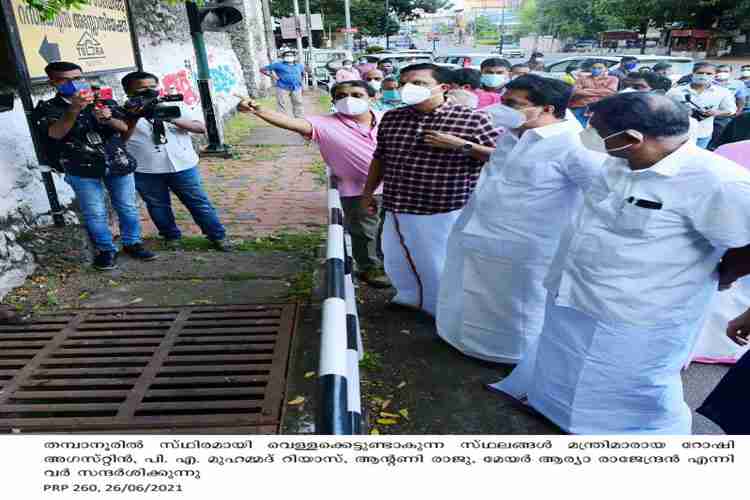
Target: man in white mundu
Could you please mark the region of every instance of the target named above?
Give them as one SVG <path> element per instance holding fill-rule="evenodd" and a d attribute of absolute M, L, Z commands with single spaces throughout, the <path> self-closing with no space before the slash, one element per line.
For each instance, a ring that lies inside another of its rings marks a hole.
<path fill-rule="evenodd" d="M 400 72 L 402 102 L 407 106 L 388 111 L 383 117 L 378 132 L 377 145 L 362 198 L 363 208 L 374 210 L 372 194 L 383 181 L 383 207 L 386 213 L 383 229 L 383 249 L 385 270 L 397 292 L 390 305 L 420 310 L 434 316 L 436 307 L 440 276 L 444 266 L 447 238 L 452 226 L 475 187 L 486 154 L 494 149 L 497 132 L 487 114 L 459 105 L 446 102 L 444 95 L 450 87 L 453 75 L 449 69 L 427 63 L 408 66 Z"/>
<path fill-rule="evenodd" d="M 593 115 L 581 138 L 585 146 L 610 155 L 604 167 L 584 193 L 584 202 L 574 224 L 565 232 L 544 284 L 549 294 L 542 332 L 509 377 L 490 387 L 525 401 L 567 432 L 578 434 L 690 434 L 691 412 L 684 400 L 680 374 L 703 323 L 710 302 L 720 285 L 726 286 L 748 271 L 741 267 L 750 257 L 750 173 L 735 163 L 689 143 L 689 111 L 671 98 L 636 91 L 611 97 L 589 106 Z"/>
<path fill-rule="evenodd" d="M 485 109 L 494 117 L 495 125 L 509 130 L 500 138 L 480 183 L 451 232 L 438 302 L 437 325 L 438 335 L 465 354 L 492 362 L 518 363 L 528 344 L 541 332 L 546 296 L 542 282 L 559 243 L 561 232 L 571 221 L 581 199 L 581 188 L 586 188 L 606 157 L 583 147 L 578 136 L 583 129 L 577 120 L 564 118 L 573 87 L 559 80 L 533 75 L 519 77 L 507 84 L 502 104 Z"/>

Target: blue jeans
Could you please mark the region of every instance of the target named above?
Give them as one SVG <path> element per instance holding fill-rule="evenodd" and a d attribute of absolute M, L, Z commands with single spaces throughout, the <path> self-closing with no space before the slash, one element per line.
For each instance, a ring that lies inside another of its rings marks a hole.
<path fill-rule="evenodd" d="M 711 137 L 709 136 L 710 137 L 697 138 L 696 141 L 696 145 L 702 149 L 706 149 L 711 141 Z"/>
<path fill-rule="evenodd" d="M 109 221 L 105 195 L 105 188 L 109 193 L 113 207 L 118 216 L 121 238 L 123 245 L 133 245 L 141 242 L 141 230 L 133 174 L 123 176 L 106 176 L 102 178 L 90 178 L 71 175 L 66 175 L 65 180 L 73 189 L 76 194 L 88 233 L 96 249 L 100 251 L 116 251 L 109 225 Z"/>
<path fill-rule="evenodd" d="M 195 167 L 174 173 L 157 174 L 135 173 L 135 183 L 138 191 L 145 202 L 150 216 L 163 238 L 168 239 L 179 239 L 182 235 L 176 223 L 171 204 L 170 191 L 174 193 L 191 214 L 195 222 L 201 229 L 204 235 L 212 241 L 223 240 L 225 236 L 225 228 L 219 220 L 216 211 L 203 188 L 198 168 Z"/>
<path fill-rule="evenodd" d="M 580 107 L 578 108 L 571 108 L 572 112 L 584 128 L 587 127 L 589 118 L 585 115 L 587 108 L 585 107 Z"/>

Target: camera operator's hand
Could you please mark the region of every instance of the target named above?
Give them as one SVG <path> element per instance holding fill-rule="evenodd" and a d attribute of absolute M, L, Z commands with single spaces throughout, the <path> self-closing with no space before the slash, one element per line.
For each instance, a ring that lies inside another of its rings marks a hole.
<path fill-rule="evenodd" d="M 94 97 L 93 93 L 89 92 L 85 93 L 77 92 L 71 97 L 71 103 L 70 107 L 73 112 L 79 113 L 85 108 L 89 105 L 94 102 Z"/>
<path fill-rule="evenodd" d="M 104 106 L 100 108 L 95 108 L 94 113 L 96 120 L 100 123 L 106 122 L 112 120 L 112 113 L 109 107 Z"/>

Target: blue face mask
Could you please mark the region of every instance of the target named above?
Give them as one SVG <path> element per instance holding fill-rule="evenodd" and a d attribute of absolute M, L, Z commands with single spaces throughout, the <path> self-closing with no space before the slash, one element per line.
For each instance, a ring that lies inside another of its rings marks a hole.
<path fill-rule="evenodd" d="M 626 63 L 624 66 L 625 69 L 629 71 L 631 71 L 635 69 L 637 65 L 637 63 Z"/>
<path fill-rule="evenodd" d="M 496 88 L 500 87 L 508 82 L 507 76 L 499 74 L 481 74 L 481 83 L 485 86 L 491 88 Z"/>
<path fill-rule="evenodd" d="M 76 93 L 82 90 L 88 90 L 91 88 L 90 84 L 84 81 L 78 80 L 67 80 L 64 84 L 57 86 L 57 89 L 60 94 L 65 97 L 71 97 Z"/>
<path fill-rule="evenodd" d="M 597 77 L 602 75 L 604 70 L 596 68 L 598 69 L 591 69 L 591 74 L 593 77 Z"/>
<path fill-rule="evenodd" d="M 383 100 L 386 101 L 396 101 L 400 102 L 401 100 L 400 94 L 398 90 L 386 90 L 382 92 L 383 96 Z"/>

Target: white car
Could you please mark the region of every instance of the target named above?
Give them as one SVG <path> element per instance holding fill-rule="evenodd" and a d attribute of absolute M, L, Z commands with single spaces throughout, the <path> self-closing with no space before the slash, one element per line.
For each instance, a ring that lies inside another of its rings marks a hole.
<path fill-rule="evenodd" d="M 650 68 L 659 63 L 667 63 L 672 65 L 670 78 L 673 82 L 677 82 L 681 77 L 692 72 L 694 62 L 693 58 L 652 55 L 631 55 L 638 60 L 637 68 L 633 71 L 637 71 L 644 67 Z M 565 75 L 565 71 L 568 66 L 573 63 L 580 65 L 584 64 L 603 63 L 609 68 L 613 68 L 620 63 L 622 56 L 588 55 L 590 56 L 574 56 L 556 61 L 545 66 L 545 72 L 551 76 L 557 78 L 561 78 Z"/>
<path fill-rule="evenodd" d="M 463 54 L 437 56 L 434 61 L 435 64 L 453 69 L 464 68 L 470 68 L 480 70 L 480 65 L 484 60 L 492 58 L 505 58 L 499 55 L 501 54 L 483 53 L 467 53 Z"/>

